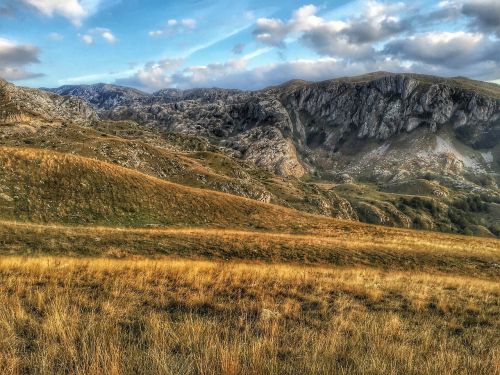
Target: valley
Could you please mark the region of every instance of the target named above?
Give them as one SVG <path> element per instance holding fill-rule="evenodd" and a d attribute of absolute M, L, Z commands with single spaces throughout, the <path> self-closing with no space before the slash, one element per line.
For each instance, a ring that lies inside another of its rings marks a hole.
<path fill-rule="evenodd" d="M 63 87 L 52 91 L 27 89 L 4 82 L 0 85 L 0 328 L 0 369 L 7 374 L 263 374 L 355 374 L 495 374 L 499 371 L 500 239 L 499 142 L 499 88 L 466 79 L 433 79 L 425 76 L 378 73 L 367 76 L 317 83 L 297 81 L 255 92 L 216 89 L 164 90 L 152 94 L 113 85 Z"/>

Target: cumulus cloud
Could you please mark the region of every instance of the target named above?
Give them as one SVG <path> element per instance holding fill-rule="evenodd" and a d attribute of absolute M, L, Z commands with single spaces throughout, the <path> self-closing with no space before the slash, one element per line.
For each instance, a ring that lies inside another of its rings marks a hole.
<path fill-rule="evenodd" d="M 287 35 L 290 31 L 290 28 L 282 20 L 277 19 L 259 18 L 256 23 L 256 29 L 254 32 L 255 38 L 261 42 L 271 45 L 278 46 L 284 46 L 284 40 Z"/>
<path fill-rule="evenodd" d="M 101 35 L 104 40 L 111 44 L 116 43 L 117 40 L 115 36 L 109 31 L 103 31 Z"/>
<path fill-rule="evenodd" d="M 150 91 L 168 87 L 172 85 L 172 79 L 170 76 L 174 71 L 182 65 L 183 61 L 182 59 L 163 59 L 163 60 L 148 62 L 131 77 L 117 80 L 117 83 L 123 85 L 127 85 Z"/>
<path fill-rule="evenodd" d="M 151 30 L 153 31 L 149 31 L 148 34 L 151 37 L 158 37 L 162 36 L 164 32 L 161 30 Z"/>
<path fill-rule="evenodd" d="M 370 43 L 383 40 L 397 34 L 408 30 L 411 26 L 410 21 L 400 19 L 397 15 L 405 6 L 401 4 L 384 4 L 374 1 L 365 1 L 362 8 L 363 12 L 360 16 L 345 20 L 328 20 L 317 15 L 319 9 L 313 5 L 305 5 L 296 10 L 288 21 L 277 19 L 262 18 L 257 20 L 254 35 L 257 40 L 270 45 L 284 47 L 286 37 L 297 38 L 304 44 L 323 56 L 357 58 L 362 58 L 374 53 L 374 50 Z"/>
<path fill-rule="evenodd" d="M 500 1 L 496 0 L 473 0 L 464 2 L 462 6 L 462 13 L 471 19 L 471 25 L 474 29 L 485 32 L 494 32 L 500 38 Z"/>
<path fill-rule="evenodd" d="M 352 43 L 347 38 L 341 37 L 334 30 L 336 26 L 326 25 L 322 25 L 306 33 L 302 37 L 302 43 L 315 51 L 320 55 L 325 56 L 334 56 L 352 59 L 364 59 L 374 57 L 376 53 L 374 48 L 370 44 L 362 43 Z"/>
<path fill-rule="evenodd" d="M 18 44 L 8 39 L 0 38 L 0 77 L 9 80 L 19 80 L 38 77 L 43 74 L 37 73 L 33 73 L 26 70 L 27 66 L 40 62 L 39 58 L 40 50 L 35 46 Z"/>
<path fill-rule="evenodd" d="M 204 65 L 191 66 L 180 69 L 184 62 L 182 59 L 168 59 L 150 62 L 140 69 L 132 77 L 116 80 L 117 84 L 128 85 L 147 91 L 153 91 L 169 87 L 173 87 L 185 89 L 196 87 L 209 87 L 216 86 L 223 83 L 226 78 L 229 80 L 239 74 L 238 80 L 245 74 L 248 60 L 245 56 L 241 58 L 219 63 L 215 63 Z"/>
<path fill-rule="evenodd" d="M 35 73 L 27 71 L 26 70 L 22 68 L 8 67 L 0 67 L 0 77 L 6 80 L 11 81 L 23 80 L 42 77 L 45 74 L 41 73 Z"/>
<path fill-rule="evenodd" d="M 80 35 L 80 36 L 82 40 L 85 44 L 90 45 L 94 43 L 94 39 L 91 35 L 85 34 L 84 35 Z"/>
<path fill-rule="evenodd" d="M 247 61 L 244 59 L 238 59 L 220 63 L 215 63 L 206 65 L 189 67 L 175 73 L 171 77 L 171 83 L 175 84 L 176 87 L 186 89 L 184 88 L 201 87 L 211 87 L 218 86 L 218 83 L 237 73 L 244 73 L 246 70 Z"/>
<path fill-rule="evenodd" d="M 84 43 L 88 45 L 94 44 L 96 37 L 99 37 L 106 42 L 110 44 L 114 44 L 118 41 L 117 39 L 110 29 L 106 28 L 98 27 L 88 30 L 87 34 L 78 34 Z"/>
<path fill-rule="evenodd" d="M 461 32 L 427 32 L 413 35 L 403 39 L 399 39 L 388 43 L 385 47 L 385 53 L 393 56 L 397 56 L 403 59 L 428 64 L 441 65 L 451 68 L 463 68 L 477 63 L 490 61 L 496 63 L 500 62 L 500 42 L 492 40 L 481 33 Z"/>
<path fill-rule="evenodd" d="M 26 65 L 32 63 L 38 63 L 40 62 L 38 58 L 39 52 L 40 52 L 38 48 L 32 45 L 19 45 L 14 42 L 4 38 L 0 38 L 0 65 Z"/>
<path fill-rule="evenodd" d="M 50 17 L 57 15 L 64 17 L 68 19 L 77 26 L 81 26 L 82 20 L 94 13 L 99 6 L 100 0 L 20 0 L 20 2 L 35 9 L 44 15 Z"/>
<path fill-rule="evenodd" d="M 167 20 L 164 27 L 159 29 L 149 31 L 148 35 L 153 38 L 157 38 L 166 35 L 170 36 L 175 34 L 194 30 L 197 26 L 197 21 L 191 18 L 186 18 L 182 19 L 171 19 Z"/>
<path fill-rule="evenodd" d="M 191 29 L 195 29 L 197 25 L 197 22 L 193 19 L 188 18 L 186 19 L 182 19 L 180 22 L 181 25 L 186 28 Z"/>
<path fill-rule="evenodd" d="M 416 8 L 418 4 L 379 2 L 375 0 L 359 0 L 360 13 L 347 18 L 338 19 L 319 16 L 320 9 L 313 5 L 305 5 L 294 11 L 289 19 L 261 18 L 257 20 L 254 32 L 255 39 L 270 46 L 283 49 L 291 42 L 298 41 L 322 57 L 329 57 L 341 62 L 344 70 L 350 72 L 350 67 L 365 64 L 368 71 L 374 71 L 376 66 L 383 65 L 389 61 L 398 61 L 405 69 L 411 67 L 419 72 L 451 74 L 458 73 L 476 77 L 497 78 L 500 62 L 500 0 L 445 0 L 422 11 Z M 450 30 L 454 30 L 459 21 L 468 26 L 462 31 L 445 31 L 448 24 Z"/>

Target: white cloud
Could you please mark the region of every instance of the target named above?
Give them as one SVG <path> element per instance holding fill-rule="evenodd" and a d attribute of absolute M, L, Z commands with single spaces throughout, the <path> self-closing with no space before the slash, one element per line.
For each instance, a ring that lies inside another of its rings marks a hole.
<path fill-rule="evenodd" d="M 290 31 L 289 27 L 282 21 L 278 19 L 261 18 L 256 21 L 256 28 L 255 35 L 256 39 L 263 43 L 269 44 L 270 45 L 279 46 L 283 45 L 285 38 Z"/>
<path fill-rule="evenodd" d="M 183 26 L 189 29 L 195 29 L 197 25 L 197 22 L 193 19 L 187 18 L 189 19 L 182 19 L 180 23 Z"/>
<path fill-rule="evenodd" d="M 151 37 L 159 37 L 165 33 L 161 30 L 154 30 L 152 31 L 151 31 L 147 34 Z"/>
<path fill-rule="evenodd" d="M 86 33 L 87 34 L 81 35 L 79 34 L 83 42 L 89 45 L 94 44 L 96 40 L 96 36 L 101 38 L 105 41 L 110 44 L 114 44 L 118 41 L 117 39 L 110 29 L 106 28 L 99 27 L 91 29 Z"/>
<path fill-rule="evenodd" d="M 80 36 L 82 37 L 81 38 L 84 43 L 88 45 L 90 45 L 94 43 L 94 39 L 91 35 L 85 34 Z"/>
<path fill-rule="evenodd" d="M 115 36 L 109 31 L 106 31 L 101 34 L 103 38 L 104 39 L 109 43 L 116 43 L 117 40 Z"/>
<path fill-rule="evenodd" d="M 331 12 L 329 17 L 318 16 L 319 8 L 313 5 L 306 5 L 295 10 L 289 19 L 261 18 L 257 20 L 254 35 L 255 39 L 270 46 L 284 48 L 290 43 L 297 41 L 321 56 L 334 58 L 341 62 L 345 72 L 350 72 L 352 67 L 364 64 L 367 71 L 374 71 L 382 62 L 397 61 L 405 69 L 410 67 L 419 72 L 448 75 L 457 74 L 482 78 L 497 78 L 497 73 L 500 69 L 500 32 L 500 0 L 447 0 L 430 7 L 422 12 L 413 4 L 406 2 L 393 3 L 370 0 L 359 0 L 355 8 L 360 12 L 337 20 Z M 453 26 L 460 25 L 461 20 L 466 26 L 464 31 L 451 31 Z M 444 26 L 449 26 L 449 31 L 442 31 Z M 433 27 L 439 27 L 439 30 L 428 31 Z"/>
<path fill-rule="evenodd" d="M 119 79 L 117 82 L 121 84 L 134 86 L 142 89 L 153 90 L 169 87 L 172 83 L 172 79 L 169 74 L 173 74 L 174 71 L 182 65 L 184 59 L 165 59 L 157 61 L 153 61 L 146 64 L 129 78 Z"/>
<path fill-rule="evenodd" d="M 191 18 L 179 19 L 181 20 L 173 19 L 169 19 L 165 24 L 165 28 L 153 30 L 148 32 L 148 35 L 153 38 L 157 38 L 163 36 L 169 36 L 184 32 L 189 31 L 196 29 L 197 25 L 197 21 Z"/>
<path fill-rule="evenodd" d="M 23 3 L 32 7 L 46 16 L 50 17 L 57 15 L 64 17 L 68 19 L 77 26 L 80 26 L 83 19 L 89 16 L 95 12 L 99 6 L 100 0 L 19 0 Z"/>
<path fill-rule="evenodd" d="M 134 73 L 131 77 L 117 80 L 118 84 L 133 86 L 148 91 L 152 91 L 168 87 L 186 88 L 216 86 L 220 82 L 224 81 L 226 77 L 229 79 L 237 74 L 244 74 L 247 70 L 247 62 L 271 50 L 268 46 L 249 53 L 238 59 L 230 60 L 225 62 L 203 65 L 191 66 L 180 69 L 185 59 L 168 59 L 150 62 Z"/>
<path fill-rule="evenodd" d="M 182 88 L 216 86 L 218 81 L 236 73 L 244 72 L 247 64 L 246 59 L 238 59 L 236 60 L 232 60 L 222 63 L 215 63 L 206 65 L 189 67 L 180 72 L 177 72 L 170 77 L 171 83 L 175 83 L 176 86 Z"/>
<path fill-rule="evenodd" d="M 465 32 L 461 31 L 457 32 L 441 32 L 432 32 L 420 33 L 401 39 L 394 40 L 386 45 L 385 49 L 386 53 L 408 60 L 422 62 L 428 64 L 441 65 L 451 68 L 463 68 L 475 63 L 491 61 L 496 62 L 500 62 L 500 42 L 492 40 L 480 33 Z"/>
<path fill-rule="evenodd" d="M 306 45 L 321 55 L 330 56 L 360 57 L 374 52 L 369 43 L 386 39 L 410 27 L 397 17 L 397 12 L 401 11 L 404 6 L 400 4 L 387 4 L 374 1 L 363 1 L 360 7 L 364 12 L 358 16 L 347 20 L 328 20 L 317 15 L 319 9 L 313 5 L 305 5 L 296 10 L 288 21 L 277 19 L 261 18 L 257 20 L 254 35 L 257 40 L 270 45 L 284 47 L 287 37 L 300 40 Z"/>
<path fill-rule="evenodd" d="M 26 67 L 32 64 L 40 63 L 39 57 L 40 51 L 38 47 L 31 45 L 25 45 L 19 44 L 11 40 L 3 38 L 0 38 L 0 77 L 9 80 L 18 80 L 32 78 L 41 76 L 42 74 L 30 72 L 26 70 Z"/>

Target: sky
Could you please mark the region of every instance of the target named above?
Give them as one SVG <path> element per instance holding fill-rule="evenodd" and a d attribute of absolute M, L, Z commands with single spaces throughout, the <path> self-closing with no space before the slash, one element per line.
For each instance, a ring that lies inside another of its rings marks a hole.
<path fill-rule="evenodd" d="M 411 72 L 449 76 L 464 76 L 480 80 L 500 82 L 500 0 L 389 1 L 369 0 L 328 0 L 324 1 L 272 0 L 0 0 L 0 77 L 23 86 L 46 87 L 104 82 L 134 87 L 149 92 L 164 88 L 222 87 L 249 90 L 282 83 L 291 79 L 320 80 L 363 74 L 375 71 Z"/>

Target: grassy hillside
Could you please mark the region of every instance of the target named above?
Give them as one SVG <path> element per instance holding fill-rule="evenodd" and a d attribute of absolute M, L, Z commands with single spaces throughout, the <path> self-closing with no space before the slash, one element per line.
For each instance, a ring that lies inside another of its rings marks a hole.
<path fill-rule="evenodd" d="M 247 171 L 223 154 L 197 144 L 198 151 L 187 154 L 181 150 L 190 139 L 173 139 L 170 149 L 160 137 L 137 142 L 133 134 L 113 135 L 75 126 L 68 137 L 21 138 L 24 147 L 0 147 L 0 357 L 0 372 L 7 374 L 214 374 L 480 374 L 499 374 L 500 240 L 385 227 L 333 219 L 224 193 L 168 182 L 169 173 L 186 183 L 195 170 L 210 182 Z M 346 196 L 361 193 L 365 199 L 380 200 L 385 193 L 399 200 L 399 186 L 381 193 L 368 189 L 368 194 L 357 186 L 300 182 L 305 190 L 286 181 L 262 178 L 276 196 L 295 197 L 323 186 Z M 432 187 L 423 181 L 414 194 L 423 194 Z M 426 206 L 414 205 L 414 210 L 427 210 Z"/>
<path fill-rule="evenodd" d="M 0 199 L 0 213 L 4 218 L 39 222 L 90 223 L 133 225 L 191 224 L 195 225 L 206 224 L 225 226 L 239 226 L 272 227 L 294 223 L 298 224 L 309 216 L 292 210 L 222 193 L 188 187 L 172 183 L 129 169 L 95 160 L 72 155 L 37 149 L 0 148 L 0 188 L 2 192 Z"/>
<path fill-rule="evenodd" d="M 0 141 L 0 145 L 19 148 L 27 147 L 62 152 L 99 160 L 125 167 L 155 177 L 179 184 L 224 192 L 297 209 L 306 212 L 385 225 L 492 236 L 500 233 L 500 217 L 496 213 L 499 201 L 495 203 L 494 198 L 464 191 L 459 192 L 433 181 L 419 180 L 410 180 L 398 185 L 379 186 L 358 182 L 345 184 L 319 180 L 311 176 L 306 180 L 288 179 L 276 176 L 231 157 L 205 140 L 199 138 L 155 131 L 131 122 L 100 122 L 91 127 L 84 127 L 71 124 L 62 127 L 52 126 L 25 127 L 5 126 Z M 481 204 L 472 209 L 462 202 L 476 199 Z"/>
<path fill-rule="evenodd" d="M 0 221 L 0 255 L 42 255 L 112 257 L 146 256 L 150 257 L 175 256 L 228 260 L 233 259 L 255 261 L 342 266 L 361 266 L 374 267 L 386 270 L 415 270 L 472 276 L 484 278 L 495 277 L 500 278 L 500 244 L 498 240 L 395 229 L 326 219 L 304 221 L 302 225 L 288 228 L 283 226 L 279 232 L 216 228 L 184 228 L 176 227 L 160 229 L 116 228 L 106 227 L 47 225 Z"/>

